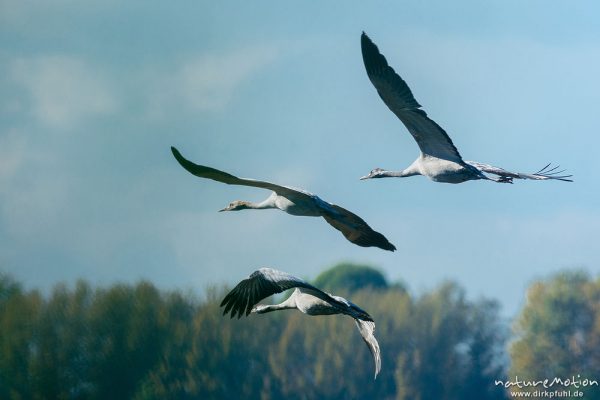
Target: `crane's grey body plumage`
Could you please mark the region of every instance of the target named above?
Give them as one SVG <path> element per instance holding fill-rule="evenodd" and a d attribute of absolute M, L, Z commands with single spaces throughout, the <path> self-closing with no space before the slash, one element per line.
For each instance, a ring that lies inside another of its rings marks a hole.
<path fill-rule="evenodd" d="M 393 252 L 396 248 L 382 234 L 372 229 L 363 219 L 351 212 L 341 207 L 323 200 L 316 195 L 304 190 L 263 181 L 245 178 L 240 178 L 225 172 L 209 167 L 196 164 L 184 158 L 176 148 L 172 147 L 173 155 L 183 168 L 195 176 L 210 179 L 227 184 L 249 186 L 267 189 L 273 192 L 267 199 L 259 203 L 253 203 L 245 201 L 235 201 L 221 211 L 233 211 L 247 209 L 278 209 L 292 215 L 301 216 L 322 217 L 332 226 L 343 234 L 350 242 L 363 247 L 376 247 Z"/>
<path fill-rule="evenodd" d="M 370 38 L 363 32 L 361 38 L 361 47 L 364 64 L 369 78 L 383 101 L 394 114 L 400 119 L 419 146 L 421 154 L 407 169 L 400 171 L 388 171 L 378 168 L 373 170 L 361 179 L 392 177 L 404 177 L 416 175 L 423 175 L 436 182 L 451 183 L 460 183 L 470 180 L 490 180 L 503 183 L 512 183 L 512 179 L 521 179 L 544 180 L 552 179 L 566 181 L 570 181 L 571 175 L 560 175 L 565 171 L 556 171 L 557 167 L 549 169 L 550 165 L 533 174 L 513 172 L 508 171 L 501 168 L 473 161 L 464 161 L 458 150 L 447 133 L 421 109 L 421 105 L 417 102 L 407 84 L 393 69 Z M 486 174 L 492 174 L 497 176 L 490 176 Z"/>
<path fill-rule="evenodd" d="M 374 335 L 375 323 L 368 313 L 343 297 L 332 295 L 321 290 L 299 278 L 284 272 L 269 268 L 261 268 L 251 274 L 248 278 L 243 280 L 225 296 L 220 306 L 225 308 L 223 314 L 230 313 L 231 318 L 254 313 L 260 314 L 279 310 L 296 309 L 310 316 L 341 314 L 347 315 L 353 318 L 362 337 L 374 358 L 375 366 L 375 378 L 381 369 L 381 358 L 379 345 Z M 280 304 L 270 305 L 257 304 L 259 301 L 272 295 L 295 287 L 294 293 Z"/>

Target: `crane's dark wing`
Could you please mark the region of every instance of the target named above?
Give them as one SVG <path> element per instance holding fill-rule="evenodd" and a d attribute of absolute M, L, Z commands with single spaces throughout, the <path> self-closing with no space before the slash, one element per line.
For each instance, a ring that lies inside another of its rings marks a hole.
<path fill-rule="evenodd" d="M 269 268 L 262 268 L 252 273 L 248 278 L 243 280 L 234 287 L 225 297 L 219 306 L 225 307 L 223 314 L 224 315 L 231 311 L 231 319 L 237 314 L 238 318 L 244 315 L 249 315 L 253 307 L 261 300 L 274 294 L 279 293 L 292 288 L 300 287 L 308 290 L 312 295 L 339 307 L 344 308 L 344 304 L 333 298 L 328 294 L 313 286 L 301 279 L 284 272 Z"/>
<path fill-rule="evenodd" d="M 551 179 L 572 182 L 571 175 L 560 175 L 566 170 L 561 170 L 557 171 L 558 166 L 552 167 L 549 163 L 545 167 L 534 173 L 511 172 L 499 167 L 472 161 L 465 161 L 465 163 L 475 167 L 481 171 L 497 175 L 504 178 L 515 179 L 547 180 Z"/>
<path fill-rule="evenodd" d="M 176 159 L 182 167 L 192 174 L 198 177 L 210 179 L 227 184 L 248 186 L 262 188 L 271 190 L 283 196 L 291 199 L 301 197 L 305 197 L 308 201 L 313 195 L 305 191 L 275 184 L 273 183 L 246 178 L 240 178 L 225 172 L 209 167 L 196 164 L 184 158 L 176 148 L 171 147 L 171 151 Z"/>
<path fill-rule="evenodd" d="M 367 35 L 363 32 L 361 38 L 361 46 L 363 59 L 368 76 L 381 98 L 388 107 L 403 123 L 416 141 L 422 153 L 446 160 L 462 163 L 462 158 L 449 136 L 439 125 L 429 118 L 425 112 L 420 109 L 421 105 L 416 101 L 410 89 L 406 83 L 388 64 L 386 59 Z"/>
<path fill-rule="evenodd" d="M 386 250 L 395 251 L 396 247 L 388 241 L 386 237 L 380 233 L 372 229 L 363 219 L 349 211 L 337 205 L 330 204 L 328 208 L 324 210 L 323 216 L 328 223 L 343 234 L 348 241 L 363 247 L 377 247 Z"/>

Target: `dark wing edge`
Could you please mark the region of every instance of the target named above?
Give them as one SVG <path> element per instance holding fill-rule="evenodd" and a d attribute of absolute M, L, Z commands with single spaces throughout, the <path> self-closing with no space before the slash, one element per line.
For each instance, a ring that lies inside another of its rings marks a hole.
<path fill-rule="evenodd" d="M 450 158 L 454 161 L 461 162 L 462 157 L 446 131 L 434 121 L 430 119 L 417 101 L 406 83 L 388 63 L 385 57 L 380 52 L 376 44 L 363 32 L 361 36 L 361 47 L 363 60 L 369 79 L 375 87 L 380 97 L 392 112 L 397 116 L 410 132 L 423 152 L 444 159 Z M 432 150 L 426 145 L 427 139 L 422 137 L 421 129 L 425 129 L 431 134 L 436 134 L 430 139 L 437 139 L 444 149 L 443 151 Z"/>
<path fill-rule="evenodd" d="M 172 154 L 178 162 L 185 170 L 198 177 L 210 179 L 228 184 L 244 184 L 241 179 L 228 173 L 209 167 L 196 164 L 184 158 L 181 154 L 175 147 L 171 147 Z"/>
<path fill-rule="evenodd" d="M 355 244 L 362 247 L 376 247 L 390 251 L 395 251 L 396 247 L 382 234 L 372 229 L 363 219 L 349 211 L 337 205 L 331 205 L 334 211 L 326 210 L 323 216 L 326 221 L 333 227 L 342 233 L 346 239 Z"/>
<path fill-rule="evenodd" d="M 240 178 L 225 172 L 209 167 L 196 164 L 184 158 L 181 154 L 175 147 L 171 147 L 171 151 L 178 162 L 182 167 L 192 174 L 198 177 L 210 179 L 227 184 L 248 186 L 261 188 L 271 190 L 283 196 L 301 196 L 309 198 L 311 195 L 299 190 L 269 182 L 246 178 Z"/>
<path fill-rule="evenodd" d="M 301 279 L 281 271 L 276 270 L 269 268 L 262 268 L 252 273 L 248 278 L 238 283 L 224 298 L 219 307 L 224 307 L 223 316 L 231 311 L 231 318 L 237 316 L 239 318 L 243 315 L 249 315 L 253 307 L 261 300 L 270 296 L 295 287 L 302 287 L 314 290 L 319 290 Z"/>
<path fill-rule="evenodd" d="M 394 108 L 405 110 L 417 109 L 422 107 L 416 100 L 410 89 L 406 83 L 387 62 L 386 58 L 382 55 L 377 46 L 368 36 L 365 32 L 362 32 L 361 39 L 361 48 L 363 60 L 367 74 L 369 78 L 379 92 L 382 82 L 394 89 L 396 102 Z M 382 99 L 391 109 L 391 105 L 383 97 Z"/>

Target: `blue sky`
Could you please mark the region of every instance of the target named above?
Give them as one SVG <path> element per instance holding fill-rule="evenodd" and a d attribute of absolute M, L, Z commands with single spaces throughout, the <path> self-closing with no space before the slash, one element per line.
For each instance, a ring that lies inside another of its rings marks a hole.
<path fill-rule="evenodd" d="M 599 170 L 600 25 L 596 22 L 600 7 L 593 2 L 528 1 L 326 2 L 130 2 L 61 0 L 46 2 L 0 0 L 0 268 L 28 286 L 48 289 L 58 282 L 83 278 L 97 284 L 148 279 L 163 288 L 182 288 L 202 292 L 209 284 L 233 283 L 264 265 L 310 278 L 329 265 L 345 259 L 379 266 L 391 280 L 403 279 L 416 294 L 449 279 L 459 281 L 473 298 L 483 295 L 501 300 L 505 315 L 513 315 L 525 299 L 525 289 L 531 281 L 564 268 L 584 268 L 596 276 L 600 270 L 600 199 Z M 361 182 L 357 179 L 375 167 L 400 170 L 415 160 L 419 149 L 402 125 L 380 100 L 365 73 L 360 54 L 360 33 L 364 30 L 374 40 L 432 118 L 447 130 L 464 158 L 519 171 L 534 171 L 549 162 L 559 163 L 575 175 L 575 182 L 516 182 L 513 186 L 474 181 L 458 185 L 436 184 L 422 177 Z M 292 217 L 276 211 L 216 213 L 234 199 L 258 201 L 270 194 L 259 189 L 232 187 L 192 177 L 179 167 L 169 152 L 172 144 L 191 160 L 236 174 L 304 188 L 359 214 L 399 248 L 395 253 L 354 246 L 320 219 Z"/>

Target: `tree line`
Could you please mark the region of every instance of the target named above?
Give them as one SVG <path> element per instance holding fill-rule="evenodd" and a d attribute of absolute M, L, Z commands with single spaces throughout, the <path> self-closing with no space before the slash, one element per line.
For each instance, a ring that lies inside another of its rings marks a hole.
<path fill-rule="evenodd" d="M 34 290 L 25 291 L 19 283 L 5 275 L 0 275 L 0 399 L 310 399 L 317 398 L 338 399 L 361 398 L 386 399 L 510 399 L 510 391 L 531 391 L 540 389 L 498 385 L 495 381 L 510 382 L 517 376 L 525 380 L 577 376 L 600 379 L 600 282 L 581 272 L 564 272 L 530 285 L 527 302 L 512 325 L 500 317 L 498 302 L 490 299 L 469 300 L 461 286 L 449 281 L 419 295 L 411 294 L 401 283 L 389 284 L 380 272 L 371 267 L 343 264 L 325 271 L 315 281 L 320 287 L 348 298 L 369 312 L 376 321 L 376 334 L 382 350 L 382 372 L 373 381 L 373 359 L 349 317 L 333 316 L 310 317 L 297 312 L 280 312 L 238 319 L 223 317 L 219 304 L 228 288 L 212 286 L 203 298 L 179 291 L 161 291 L 149 282 L 95 289 L 82 280 L 73 287 L 58 284 L 47 297 Z M 591 386 L 582 389 L 586 399 L 600 399 L 600 388 Z"/>

